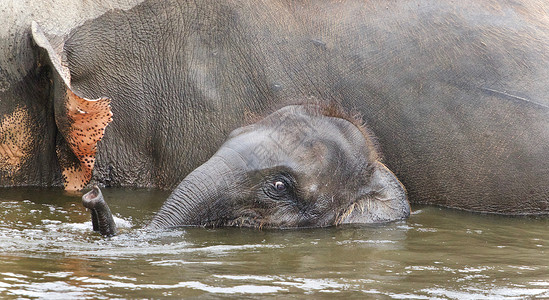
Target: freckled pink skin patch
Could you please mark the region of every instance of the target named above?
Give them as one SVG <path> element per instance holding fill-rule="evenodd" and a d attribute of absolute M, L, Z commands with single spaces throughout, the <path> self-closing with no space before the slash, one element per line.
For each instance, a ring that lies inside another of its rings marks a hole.
<path fill-rule="evenodd" d="M 73 191 L 83 189 L 91 179 L 97 151 L 97 144 L 104 135 L 106 126 L 112 121 L 112 113 L 110 107 L 110 99 L 106 98 L 102 98 L 95 100 L 89 100 L 78 96 L 71 90 L 67 88 L 66 99 L 66 113 L 71 123 L 71 125 L 66 135 L 64 136 L 72 151 L 81 163 L 77 166 L 67 167 L 62 170 L 64 181 L 65 189 Z"/>

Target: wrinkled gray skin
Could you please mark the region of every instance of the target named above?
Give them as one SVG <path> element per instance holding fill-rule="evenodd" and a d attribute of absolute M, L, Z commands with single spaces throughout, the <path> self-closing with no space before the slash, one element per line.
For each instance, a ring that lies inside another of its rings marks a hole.
<path fill-rule="evenodd" d="M 351 223 L 383 223 L 407 218 L 411 212 L 404 188 L 392 172 L 378 160 L 379 156 L 369 135 L 347 119 L 324 115 L 317 105 L 287 106 L 254 124 L 234 130 L 216 153 L 206 162 L 193 171 L 183 180 L 166 201 L 147 228 L 152 230 L 183 226 L 239 226 L 261 228 L 323 227 Z M 106 236 L 115 234 L 115 225 L 110 212 L 98 188 L 94 187 L 83 199 L 84 206 L 92 210 L 95 230 Z"/>
<path fill-rule="evenodd" d="M 549 213 L 549 51 L 549 2 L 540 0 L 496 1 L 407 0 L 394 2 L 349 0 L 345 1 L 146 1 L 129 9 L 105 11 L 90 7 L 92 0 L 81 6 L 88 14 L 74 14 L 74 10 L 67 9 L 67 30 L 55 30 L 57 21 L 37 20 L 48 36 L 57 35 L 65 41 L 62 52 L 71 71 L 73 88 L 86 97 L 111 96 L 114 116 L 99 147 L 92 181 L 100 185 L 173 188 L 188 174 L 211 157 L 230 131 L 241 126 L 243 117 L 251 112 L 263 116 L 292 103 L 292 99 L 309 96 L 360 111 L 378 137 L 388 166 L 406 186 L 411 202 L 435 204 L 474 211 L 518 215 L 545 215 Z M 50 92 L 50 68 L 40 48 L 3 48 L 0 64 L 11 80 L 2 86 L 0 114 L 8 115 L 22 102 L 27 103 L 36 125 L 33 152 L 39 154 L 14 174 L 0 175 L 0 186 L 60 185 L 60 175 L 55 163 L 56 126 L 50 110 L 57 99 Z M 23 40 L 30 45 L 29 28 L 17 23 L 14 37 L 2 32 L 2 44 Z M 34 7 L 28 9 L 0 10 L 4 14 L 27 15 Z M 49 15 L 48 5 L 34 12 L 35 17 Z M 25 70 L 14 75 L 20 59 L 25 59 Z"/>
<path fill-rule="evenodd" d="M 24 139 L 29 141 L 27 159 L 15 172 L 8 168 L 0 149 L 0 187 L 25 186 L 61 186 L 62 181 L 59 163 L 56 154 L 56 147 L 59 142 L 59 133 L 54 116 L 54 105 L 51 67 L 41 51 L 34 44 L 31 34 L 31 22 L 35 21 L 41 24 L 48 33 L 61 36 L 67 36 L 72 29 L 115 8 L 128 9 L 141 2 L 140 0 L 102 0 L 84 1 L 62 0 L 51 1 L 15 0 L 2 0 L 0 4 L 0 19 L 2 23 L 0 27 L 0 147 L 6 147 L 6 143 L 13 139 Z M 31 135 L 21 134 L 17 138 L 4 133 L 5 127 L 3 123 L 17 108 L 28 112 L 29 118 L 26 122 Z"/>

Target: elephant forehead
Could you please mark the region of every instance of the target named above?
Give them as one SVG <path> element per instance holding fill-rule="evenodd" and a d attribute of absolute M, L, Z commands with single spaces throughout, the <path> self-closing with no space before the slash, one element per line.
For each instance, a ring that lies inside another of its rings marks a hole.
<path fill-rule="evenodd" d="M 320 135 L 315 132 L 304 135 L 299 140 L 293 135 L 284 134 L 280 131 L 260 129 L 244 133 L 227 141 L 217 153 L 231 164 L 241 163 L 249 169 L 264 169 L 276 166 L 284 166 L 307 173 L 312 172 L 318 174 L 337 170 L 341 172 L 354 171 L 367 163 L 367 156 L 363 148 L 357 147 L 354 143 L 347 141 L 341 132 L 327 133 Z"/>
<path fill-rule="evenodd" d="M 352 165 L 363 161 L 369 157 L 364 137 L 358 129 L 348 122 L 344 120 L 333 118 L 324 118 L 319 122 L 313 122 L 309 125 L 305 127 L 301 127 L 290 133 L 279 128 L 273 129 L 266 135 L 271 141 L 277 154 L 287 157 L 291 157 L 304 163 L 308 162 L 312 164 L 323 163 L 334 163 L 346 165 Z"/>

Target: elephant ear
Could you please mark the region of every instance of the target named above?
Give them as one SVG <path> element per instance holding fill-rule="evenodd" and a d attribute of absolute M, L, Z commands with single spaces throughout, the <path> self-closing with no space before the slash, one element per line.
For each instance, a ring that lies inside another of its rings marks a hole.
<path fill-rule="evenodd" d="M 71 87 L 71 76 L 70 71 L 62 56 L 64 41 L 58 37 L 47 38 L 37 23 L 32 22 L 32 35 L 36 44 L 44 50 L 53 70 L 53 80 L 54 90 L 53 95 L 55 120 L 59 133 L 56 143 L 56 150 L 62 173 L 66 190 L 79 190 L 85 187 L 91 179 L 97 150 L 97 145 L 104 135 L 106 126 L 112 121 L 112 115 L 109 98 L 88 99 L 77 94 Z"/>
<path fill-rule="evenodd" d="M 370 178 L 369 184 L 361 192 L 365 196 L 362 203 L 354 203 L 344 215 L 340 218 L 339 224 L 352 223 L 381 223 L 408 218 L 410 214 L 410 205 L 408 201 L 406 190 L 402 184 L 398 179 L 383 163 L 376 161 L 373 165 L 373 172 Z"/>

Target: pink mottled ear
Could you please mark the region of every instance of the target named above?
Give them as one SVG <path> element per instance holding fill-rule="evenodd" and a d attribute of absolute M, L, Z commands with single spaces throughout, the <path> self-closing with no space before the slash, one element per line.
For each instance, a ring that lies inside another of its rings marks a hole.
<path fill-rule="evenodd" d="M 83 189 L 91 179 L 96 156 L 98 143 L 104 135 L 106 126 L 112 121 L 112 115 L 109 98 L 89 99 L 79 96 L 71 87 L 70 69 L 63 61 L 62 56 L 63 40 L 54 37 L 49 41 L 38 25 L 33 21 L 32 26 L 32 33 L 35 43 L 45 51 L 54 70 L 54 91 L 53 96 L 56 125 L 62 136 L 56 141 L 57 153 L 64 180 L 65 189 L 73 191 Z"/>
<path fill-rule="evenodd" d="M 79 190 L 85 187 L 91 178 L 97 151 L 97 145 L 104 135 L 106 126 L 112 121 L 112 113 L 110 107 L 110 99 L 106 98 L 91 100 L 78 96 L 67 86 L 64 98 L 55 101 L 62 101 L 61 111 L 56 110 L 56 120 L 59 129 L 72 154 L 74 154 L 79 163 L 73 164 L 67 157 L 63 157 L 64 154 L 58 151 L 58 157 L 62 163 L 62 172 L 66 190 Z M 57 119 L 65 118 L 64 122 L 58 122 Z M 62 115 L 62 117 L 57 118 L 58 115 Z"/>

